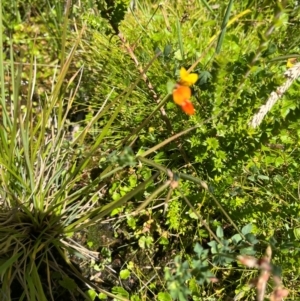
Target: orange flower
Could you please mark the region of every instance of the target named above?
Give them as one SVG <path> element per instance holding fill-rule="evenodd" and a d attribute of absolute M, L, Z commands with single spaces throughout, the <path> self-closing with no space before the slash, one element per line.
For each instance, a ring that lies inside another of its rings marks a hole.
<path fill-rule="evenodd" d="M 188 100 L 186 100 L 183 105 L 181 105 L 182 110 L 188 115 L 193 115 L 195 112 L 194 106 L 193 106 L 192 102 L 191 102 Z"/>
<path fill-rule="evenodd" d="M 184 86 L 180 85 L 177 84 L 175 89 L 173 91 L 173 98 L 174 102 L 180 106 L 185 113 L 189 115 L 193 115 L 195 112 L 194 106 L 193 105 L 190 101 L 191 94 L 191 90 L 188 86 Z"/>
<path fill-rule="evenodd" d="M 191 90 L 188 86 L 184 86 L 180 85 L 177 84 L 175 89 L 173 91 L 173 99 L 176 104 L 180 105 L 180 106 L 184 104 L 186 100 L 189 100 L 191 96 Z"/>
<path fill-rule="evenodd" d="M 180 106 L 185 113 L 189 115 L 194 115 L 195 111 L 194 107 L 190 100 L 191 96 L 191 91 L 190 86 L 191 86 L 196 83 L 198 79 L 198 75 L 195 73 L 188 73 L 186 69 L 182 67 L 180 70 L 180 80 L 176 85 L 174 90 L 173 91 L 173 99 L 176 104 Z"/>

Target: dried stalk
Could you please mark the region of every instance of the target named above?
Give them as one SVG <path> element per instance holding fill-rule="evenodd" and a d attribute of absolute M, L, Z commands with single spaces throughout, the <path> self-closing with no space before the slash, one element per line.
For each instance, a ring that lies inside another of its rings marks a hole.
<path fill-rule="evenodd" d="M 265 116 L 272 108 L 275 104 L 289 88 L 295 80 L 299 77 L 300 77 L 300 63 L 297 63 L 292 67 L 285 72 L 284 74 L 286 78 L 286 80 L 284 84 L 280 86 L 277 90 L 272 92 L 270 96 L 265 105 L 261 106 L 259 112 L 254 115 L 251 122 L 248 124 L 254 128 L 258 127 L 261 123 Z"/>

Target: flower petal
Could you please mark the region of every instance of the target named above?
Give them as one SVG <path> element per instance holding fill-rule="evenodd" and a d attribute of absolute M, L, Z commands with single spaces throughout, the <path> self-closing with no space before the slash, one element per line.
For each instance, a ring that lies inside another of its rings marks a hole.
<path fill-rule="evenodd" d="M 191 102 L 188 100 L 186 100 L 181 106 L 182 110 L 188 115 L 193 115 L 195 112 L 194 106 L 193 106 L 192 102 Z"/>
<path fill-rule="evenodd" d="M 198 79 L 198 74 L 194 73 L 188 73 L 186 69 L 183 66 L 180 70 L 180 80 L 179 82 L 181 85 L 190 86 L 194 84 L 195 84 Z"/>
<path fill-rule="evenodd" d="M 287 68 L 289 68 L 293 67 L 296 62 L 297 62 L 297 58 L 289 58 L 287 61 L 287 65 L 286 63 Z"/>
<path fill-rule="evenodd" d="M 184 86 L 178 85 L 177 86 L 173 91 L 173 99 L 176 104 L 181 105 L 187 100 L 191 97 L 191 90 L 188 86 Z"/>
<path fill-rule="evenodd" d="M 180 79 L 184 79 L 185 78 L 189 75 L 187 71 L 184 67 L 181 67 L 180 72 Z"/>

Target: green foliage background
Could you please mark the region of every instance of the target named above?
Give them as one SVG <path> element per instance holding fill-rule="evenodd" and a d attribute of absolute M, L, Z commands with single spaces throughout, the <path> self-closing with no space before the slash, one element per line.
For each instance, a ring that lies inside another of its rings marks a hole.
<path fill-rule="evenodd" d="M 133 288 L 121 289 L 120 282 L 115 284 L 112 292 L 134 301 L 154 298 L 159 300 L 186 299 L 189 294 L 195 300 L 224 300 L 225 296 L 233 298 L 239 294 L 243 300 L 253 300 L 255 293 L 247 287 L 247 282 L 257 273 L 253 270 L 245 270 L 236 264 L 236 255 L 244 254 L 260 256 L 269 243 L 273 246 L 273 263 L 281 267 L 283 282 L 293 296 L 298 296 L 299 236 L 299 79 L 295 82 L 267 115 L 259 128 L 254 130 L 249 125 L 249 121 L 276 88 L 285 81 L 286 58 L 299 56 L 299 4 L 295 1 L 244 0 L 234 2 L 229 17 L 233 22 L 227 29 L 218 51 L 217 44 L 228 4 L 217 1 L 135 1 L 135 8 L 127 1 L 72 1 L 69 12 L 67 31 L 62 30 L 66 5 L 56 1 L 4 1 L 4 35 L 7 48 L 6 58 L 9 62 L 9 45 L 13 47 L 15 61 L 23 64 L 22 79 L 30 82 L 30 73 L 25 64 L 35 59 L 38 64 L 36 97 L 46 102 L 47 94 L 51 92 L 53 70 L 64 62 L 79 31 L 84 27 L 84 33 L 66 77 L 66 83 L 79 69 L 81 77 L 71 81 L 61 92 L 62 98 L 78 87 L 70 116 L 70 123 L 78 123 L 82 132 L 103 105 L 102 117 L 89 129 L 86 139 L 81 142 L 86 151 L 95 142 L 122 100 L 126 99 L 116 119 L 108 128 L 107 134 L 86 170 L 89 183 L 113 166 L 125 167 L 99 186 L 108 188 L 100 194 L 97 206 L 103 206 L 120 199 L 152 175 L 160 166 L 205 181 L 209 189 L 203 189 L 195 182 L 183 178 L 174 180 L 180 187 L 162 192 L 140 211 L 136 210 L 168 177 L 162 174 L 126 203 L 110 212 L 111 237 L 124 242 L 118 256 L 123 256 L 121 269 L 136 279 Z M 194 88 L 192 100 L 197 112 L 193 117 L 185 116 L 169 97 L 164 106 L 166 114 L 158 110 L 136 135 L 132 134 L 168 94 L 167 82 L 176 82 L 181 65 L 188 68 L 200 57 L 194 71 L 200 76 Z M 116 251 L 97 237 L 101 230 L 95 226 L 87 230 L 88 246 L 101 251 L 106 261 L 112 263 L 111 253 Z M 138 155 L 163 143 L 146 157 L 153 163 L 138 160 Z M 194 126 L 198 127 L 175 140 L 167 142 L 173 135 Z M 145 82 L 140 72 L 157 55 L 147 72 Z M 213 274 L 220 280 L 215 284 L 206 284 Z M 124 94 L 137 79 L 142 79 L 130 93 Z M 163 274 L 163 268 L 176 266 Z M 25 87 L 19 99 L 28 92 Z M 213 237 L 204 224 L 217 236 Z M 186 198 L 194 208 L 189 207 Z"/>

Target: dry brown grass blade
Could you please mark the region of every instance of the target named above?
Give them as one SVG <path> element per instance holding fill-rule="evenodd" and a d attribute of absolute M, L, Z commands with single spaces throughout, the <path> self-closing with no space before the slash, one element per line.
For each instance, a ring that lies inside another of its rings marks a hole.
<path fill-rule="evenodd" d="M 257 301 L 264 301 L 266 293 L 267 283 L 272 273 L 273 269 L 272 264 L 271 266 L 272 251 L 270 246 L 268 246 L 264 258 L 258 259 L 252 256 L 238 256 L 237 258 L 240 262 L 242 264 L 250 268 L 256 268 L 261 270 L 260 274 L 258 278 L 251 281 L 251 286 L 256 287 L 257 293 Z M 288 296 L 289 291 L 282 286 L 281 277 L 273 274 L 273 279 L 275 286 L 270 296 L 269 301 L 283 301 L 283 297 L 284 298 Z"/>
<path fill-rule="evenodd" d="M 263 120 L 265 116 L 272 108 L 275 104 L 283 95 L 289 88 L 296 79 L 300 77 L 300 63 L 297 63 L 291 68 L 287 70 L 284 74 L 286 78 L 286 80 L 283 85 L 282 85 L 276 89 L 278 90 L 272 92 L 265 105 L 261 106 L 258 113 L 255 114 L 252 119 L 249 125 L 255 128 L 259 126 Z"/>
<path fill-rule="evenodd" d="M 263 301 L 264 299 L 265 294 L 267 285 L 271 272 L 271 268 L 270 264 L 272 256 L 272 251 L 270 246 L 268 246 L 266 250 L 266 252 L 265 256 L 261 259 L 259 264 L 262 269 L 262 270 L 258 279 L 256 287 L 257 291 L 257 301 Z"/>

